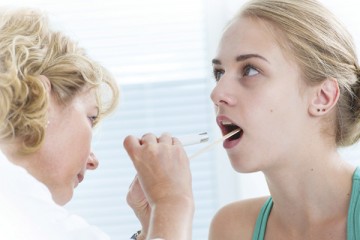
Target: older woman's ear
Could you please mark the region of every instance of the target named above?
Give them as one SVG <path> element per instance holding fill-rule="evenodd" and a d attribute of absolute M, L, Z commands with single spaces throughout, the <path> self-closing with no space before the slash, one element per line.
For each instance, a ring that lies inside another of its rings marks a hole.
<path fill-rule="evenodd" d="M 49 79 L 44 75 L 40 75 L 39 78 L 43 84 L 48 93 L 50 93 L 51 89 L 51 84 Z"/>

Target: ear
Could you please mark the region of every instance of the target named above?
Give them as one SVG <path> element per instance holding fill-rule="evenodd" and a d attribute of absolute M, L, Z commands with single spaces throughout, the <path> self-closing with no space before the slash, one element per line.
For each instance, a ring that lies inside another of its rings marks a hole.
<path fill-rule="evenodd" d="M 336 105 L 339 98 L 339 88 L 337 80 L 334 78 L 328 78 L 318 86 L 316 88 L 315 94 L 313 95 L 309 108 L 309 113 L 313 116 L 320 116 L 325 114 L 329 112 Z"/>
<path fill-rule="evenodd" d="M 49 118 L 51 117 L 49 117 L 51 110 L 50 112 L 51 107 L 50 107 L 52 102 L 51 95 L 51 83 L 49 79 L 44 75 L 40 75 L 39 78 L 43 85 L 44 85 L 46 92 L 46 93 L 48 97 L 49 104 L 48 111 L 48 120 L 45 126 L 45 128 L 47 128 L 49 124 Z"/>
<path fill-rule="evenodd" d="M 43 84 L 45 88 L 48 93 L 49 95 L 51 91 L 51 84 L 49 79 L 44 75 L 40 75 L 39 78 Z"/>

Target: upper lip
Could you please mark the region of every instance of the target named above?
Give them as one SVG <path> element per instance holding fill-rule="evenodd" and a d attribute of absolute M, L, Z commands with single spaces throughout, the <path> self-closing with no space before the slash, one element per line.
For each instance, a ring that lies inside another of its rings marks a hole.
<path fill-rule="evenodd" d="M 222 115 L 219 115 L 216 119 L 216 121 L 221 130 L 223 135 L 227 135 L 225 134 L 229 133 L 229 129 L 224 126 L 226 125 L 234 125 L 238 127 L 242 130 L 240 126 L 232 120 L 226 116 Z"/>

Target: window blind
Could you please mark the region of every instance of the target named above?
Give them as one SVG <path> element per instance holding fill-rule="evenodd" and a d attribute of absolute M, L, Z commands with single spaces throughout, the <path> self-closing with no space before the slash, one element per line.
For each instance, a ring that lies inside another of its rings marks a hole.
<path fill-rule="evenodd" d="M 123 138 L 130 134 L 141 137 L 144 133 L 153 132 L 160 134 L 165 131 L 169 132 L 176 136 L 205 131 L 212 135 L 210 118 L 211 111 L 207 94 L 208 81 L 203 79 L 194 79 L 181 81 L 123 85 L 123 104 L 118 111 L 102 124 L 95 135 L 94 144 L 94 149 L 100 160 L 100 168 L 96 171 L 90 172 L 77 191 L 73 201 L 67 206 L 83 216 L 87 217 L 90 222 L 95 223 L 116 239 L 115 236 L 120 236 L 124 239 L 133 231 L 137 229 L 139 225 L 131 210 L 127 205 L 125 199 L 128 187 L 132 180 L 135 173 L 131 162 L 122 146 Z M 193 239 L 206 239 L 209 222 L 216 208 L 216 188 L 214 188 L 216 178 L 214 164 L 210 151 L 191 162 L 193 177 L 193 185 L 196 204 Z M 187 146 L 186 151 L 190 154 L 201 147 L 201 145 Z"/>

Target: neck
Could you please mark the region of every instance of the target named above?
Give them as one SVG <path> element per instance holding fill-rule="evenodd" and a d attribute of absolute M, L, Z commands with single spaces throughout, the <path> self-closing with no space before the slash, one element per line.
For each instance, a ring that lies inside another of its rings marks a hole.
<path fill-rule="evenodd" d="M 33 163 L 36 162 L 36 158 L 35 154 L 24 154 L 20 153 L 19 148 L 20 144 L 16 143 L 12 143 L 10 144 L 4 144 L 0 145 L 0 149 L 2 153 L 6 156 L 7 160 L 11 162 L 11 163 L 24 168 L 29 171 L 30 168 Z"/>
<path fill-rule="evenodd" d="M 280 218 L 284 225 L 300 226 L 309 225 L 338 218 L 346 217 L 350 198 L 352 182 L 352 176 L 355 168 L 341 159 L 338 153 L 335 151 L 328 151 L 327 154 L 312 154 L 307 153 L 302 155 L 298 153 L 296 158 L 291 159 L 285 167 L 264 171 L 267 181 L 274 203 L 273 213 Z"/>

